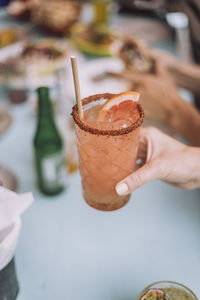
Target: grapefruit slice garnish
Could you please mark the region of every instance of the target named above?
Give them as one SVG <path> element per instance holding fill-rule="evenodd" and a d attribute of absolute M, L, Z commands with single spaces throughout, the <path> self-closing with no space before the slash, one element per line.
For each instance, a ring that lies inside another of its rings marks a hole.
<path fill-rule="evenodd" d="M 135 109 L 139 100 L 140 95 L 138 92 L 134 91 L 126 91 L 128 92 L 123 92 L 107 100 L 106 102 L 101 108 L 98 113 L 97 117 L 97 121 L 101 121 L 101 122 L 105 121 L 110 121 L 115 122 L 119 120 L 125 120 L 131 118 L 131 115 Z"/>

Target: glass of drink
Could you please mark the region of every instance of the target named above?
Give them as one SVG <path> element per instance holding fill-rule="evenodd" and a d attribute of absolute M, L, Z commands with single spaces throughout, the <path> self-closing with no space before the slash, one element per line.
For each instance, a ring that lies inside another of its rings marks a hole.
<path fill-rule="evenodd" d="M 97 209 L 105 211 L 112 211 L 120 208 L 128 202 L 130 195 L 120 196 L 115 192 L 115 185 L 121 180 L 133 172 L 136 168 L 136 160 L 137 156 L 140 130 L 144 117 L 144 113 L 140 104 L 136 104 L 130 114 L 124 109 L 113 122 L 101 122 L 97 121 L 97 115 L 104 103 L 115 95 L 106 93 L 108 94 L 99 94 L 88 97 L 82 100 L 84 115 L 84 119 L 80 121 L 77 105 L 73 107 L 72 115 L 75 122 L 75 127 L 76 131 L 79 156 L 80 171 L 82 178 L 83 195 L 86 202 L 91 206 Z"/>
<path fill-rule="evenodd" d="M 100 24 L 107 23 L 109 18 L 109 13 L 111 1 L 109 0 L 95 0 L 94 2 L 93 0 L 94 16 L 94 23 Z"/>
<path fill-rule="evenodd" d="M 182 284 L 170 281 L 159 281 L 161 282 L 156 282 L 146 287 L 140 294 L 137 300 L 152 300 L 156 299 L 163 300 L 198 300 L 197 296 L 188 288 Z"/>

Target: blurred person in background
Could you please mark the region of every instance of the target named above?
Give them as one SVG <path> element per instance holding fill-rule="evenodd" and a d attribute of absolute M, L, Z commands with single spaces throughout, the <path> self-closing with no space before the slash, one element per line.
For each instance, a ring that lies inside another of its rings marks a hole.
<path fill-rule="evenodd" d="M 187 16 L 189 21 L 190 37 L 193 59 L 196 64 L 200 64 L 200 33 L 199 35 L 200 27 L 200 1 L 198 0 L 139 0 L 116 0 L 119 4 L 121 11 L 150 15 L 155 16 L 163 20 L 168 12 L 184 12 Z M 200 72 L 200 67 L 188 64 L 179 65 L 175 65 L 176 68 L 173 70 L 178 84 L 183 87 L 188 88 L 189 84 L 189 90 L 194 93 L 195 97 L 195 102 L 196 106 L 200 109 L 200 90 L 199 86 Z"/>
<path fill-rule="evenodd" d="M 138 89 L 141 93 L 141 101 L 148 119 L 155 121 L 155 125 L 159 124 L 182 137 L 190 144 L 196 146 L 200 146 L 200 116 L 198 110 L 190 103 L 185 102 L 179 94 L 178 87 L 184 88 L 196 95 L 200 95 L 200 65 L 193 63 L 179 60 L 169 53 L 159 50 L 145 48 L 144 53 L 155 62 L 156 69 L 154 74 L 146 73 L 137 74 L 127 70 L 120 76 L 131 81 L 132 85 L 131 89 Z M 148 11 L 162 17 L 168 12 L 174 12 L 181 11 L 188 15 L 191 34 L 191 42 L 195 60 L 200 60 L 200 35 L 197 33 L 200 28 L 200 12 L 200 0 L 179 0 L 175 1 L 171 0 L 131 0 L 133 1 L 126 0 L 125 2 L 118 0 L 124 7 L 131 7 L 133 12 L 138 11 Z M 198 105 L 198 99 L 196 101 Z"/>
<path fill-rule="evenodd" d="M 125 71 L 118 76 L 129 81 L 131 89 L 139 91 L 141 94 L 140 100 L 145 112 L 146 119 L 150 120 L 155 125 L 168 130 L 172 133 L 177 135 L 184 139 L 189 144 L 193 146 L 200 146 L 200 114 L 193 104 L 186 101 L 180 96 L 178 86 L 184 87 L 193 91 L 200 91 L 200 67 L 189 63 L 183 63 L 179 61 L 171 55 L 159 50 L 148 50 L 150 55 L 155 61 L 155 73 L 134 73 L 129 71 Z"/>
<path fill-rule="evenodd" d="M 200 64 L 200 33 L 199 35 L 200 29 L 200 1 L 198 0 L 182 0 L 180 3 L 180 8 L 188 17 L 189 18 L 190 36 L 192 48 L 193 56 L 194 59 L 197 64 Z M 198 108 L 200 109 L 200 92 L 198 89 L 197 93 L 195 90 L 195 102 Z"/>

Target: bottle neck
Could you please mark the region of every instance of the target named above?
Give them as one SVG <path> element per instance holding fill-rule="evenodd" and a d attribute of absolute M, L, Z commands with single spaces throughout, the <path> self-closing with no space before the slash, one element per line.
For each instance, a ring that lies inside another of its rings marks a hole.
<path fill-rule="evenodd" d="M 50 100 L 48 96 L 48 89 L 44 88 L 39 88 L 38 91 L 38 117 L 37 128 L 35 138 L 35 145 L 39 145 L 38 144 L 44 148 L 44 147 L 48 148 L 50 144 L 55 146 L 52 147 L 56 148 L 59 144 L 59 147 L 62 146 L 62 142 L 54 118 L 52 105 Z"/>
<path fill-rule="evenodd" d="M 49 92 L 48 88 L 44 87 L 40 87 L 38 90 L 38 112 L 39 120 L 42 119 L 50 120 L 51 118 L 53 121 L 53 111 L 51 102 L 49 98 Z"/>
<path fill-rule="evenodd" d="M 43 117 L 47 118 L 48 119 L 53 119 L 53 112 L 52 105 L 49 99 L 47 98 L 39 98 L 38 105 L 38 111 L 39 119 Z"/>

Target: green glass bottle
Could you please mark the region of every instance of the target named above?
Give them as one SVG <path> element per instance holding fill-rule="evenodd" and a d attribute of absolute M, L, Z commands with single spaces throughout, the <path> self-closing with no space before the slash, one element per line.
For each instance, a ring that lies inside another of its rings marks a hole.
<path fill-rule="evenodd" d="M 55 123 L 54 119 L 52 106 L 49 97 L 49 91 L 47 87 L 40 87 L 37 89 L 38 97 L 38 123 L 34 139 L 34 143 L 35 161 L 38 184 L 39 188 L 44 194 L 51 195 L 55 195 L 61 192 L 64 188 L 65 184 L 64 180 L 65 178 L 65 164 L 64 149 L 63 142 Z"/>

